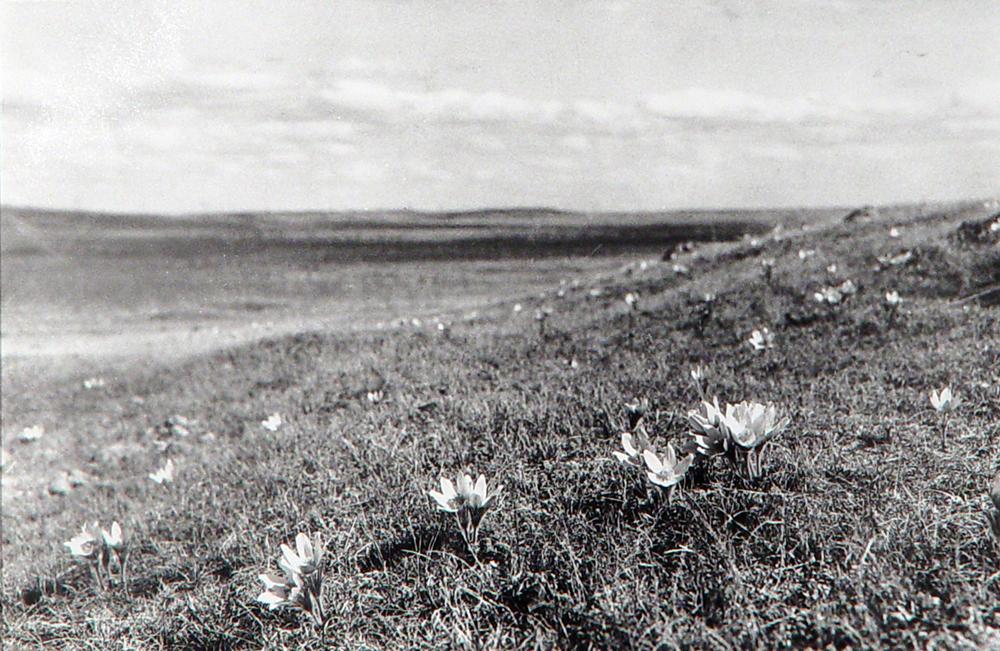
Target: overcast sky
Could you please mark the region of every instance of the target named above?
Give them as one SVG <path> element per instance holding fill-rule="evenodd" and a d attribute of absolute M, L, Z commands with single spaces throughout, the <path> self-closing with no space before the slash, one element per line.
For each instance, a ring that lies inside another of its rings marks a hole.
<path fill-rule="evenodd" d="M 0 70 L 2 74 L 2 202 L 50 207 L 171 212 L 250 209 L 443 208 L 524 205 L 603 210 L 720 206 L 824 205 L 1000 195 L 1000 2 L 844 0 L 698 1 L 378 2 L 170 2 L 159 6 L 102 2 L 6 2 L 0 11 Z"/>

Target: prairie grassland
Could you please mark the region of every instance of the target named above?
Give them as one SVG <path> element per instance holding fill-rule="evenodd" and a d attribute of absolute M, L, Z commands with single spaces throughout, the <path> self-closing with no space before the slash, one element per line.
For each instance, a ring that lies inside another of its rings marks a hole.
<path fill-rule="evenodd" d="M 5 208 L 1 220 L 4 380 L 55 361 L 81 373 L 107 371 L 100 363 L 137 357 L 160 362 L 270 336 L 313 330 L 335 331 L 372 329 L 382 322 L 443 312 L 467 311 L 542 290 L 568 276 L 609 271 L 620 266 L 627 256 L 658 256 L 684 240 L 728 239 L 779 221 L 797 221 L 814 214 L 791 211 L 684 212 L 617 215 L 535 210 L 480 211 L 464 213 L 273 213 L 179 217 L 72 213 Z"/>
<path fill-rule="evenodd" d="M 89 481 L 59 498 L 19 494 L 17 468 L 5 479 L 3 519 L 3 638 L 13 648 L 514 648 L 981 647 L 1000 646 L 1000 549 L 986 526 L 988 483 L 1000 467 L 1000 326 L 995 296 L 983 291 L 1000 283 L 998 233 L 987 228 L 997 208 L 979 204 L 897 209 L 851 223 L 829 218 L 749 242 L 704 244 L 676 259 L 687 271 L 678 274 L 669 262 L 592 275 L 584 284 L 532 293 L 487 308 L 472 322 L 457 320 L 447 328 L 303 334 L 259 342 L 170 366 L 124 372 L 96 391 L 68 381 L 4 393 L 4 432 L 30 425 L 30 415 L 45 412 Z M 647 425 L 657 448 L 689 439 L 685 415 L 699 403 L 688 370 L 698 363 L 710 369 L 706 391 L 724 401 L 773 401 L 791 421 L 764 458 L 762 479 L 744 480 L 718 459 L 694 467 L 673 499 L 614 459 L 630 400 L 648 398 Z M 325 640 L 300 613 L 259 605 L 259 573 L 273 568 L 278 545 L 305 531 L 321 533 L 327 555 Z M 484 473 L 505 490 L 483 524 L 476 557 L 427 496 L 440 477 L 462 471 Z M 128 588 L 101 593 L 62 545 L 88 520 L 121 521 L 131 549 Z M 933 410 L 927 395 L 946 384 L 962 393 L 964 403 L 949 415 Z M 814 301 L 814 292 L 851 278 L 858 291 L 832 306 Z M 775 333 L 775 348 L 757 352 L 746 343 L 754 328 Z M 158 484 L 146 478 L 169 458 L 178 466 L 174 483 Z M 163 422 L 176 413 L 187 418 L 186 437 L 164 433 Z M 16 464 L 35 464 L 27 444 L 13 449 Z M 904 299 L 895 315 L 886 308 L 884 295 L 894 290 Z M 259 424 L 277 411 L 283 424 L 272 433 Z M 553 310 L 542 328 L 531 316 L 541 306 Z M 627 292 L 639 293 L 638 311 L 623 302 Z M 774 258 L 769 280 L 760 264 Z"/>

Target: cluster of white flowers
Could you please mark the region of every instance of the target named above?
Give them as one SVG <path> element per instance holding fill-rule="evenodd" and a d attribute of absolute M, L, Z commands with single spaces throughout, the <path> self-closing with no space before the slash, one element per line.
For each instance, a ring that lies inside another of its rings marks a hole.
<path fill-rule="evenodd" d="M 105 387 L 106 383 L 105 379 L 101 377 L 90 377 L 92 378 L 85 379 L 82 384 L 84 389 L 91 390 Z"/>
<path fill-rule="evenodd" d="M 717 456 L 725 456 L 742 475 L 750 479 L 758 479 L 762 473 L 761 458 L 768 442 L 783 431 L 789 422 L 787 418 L 780 418 L 776 405 L 747 402 L 726 405 L 725 409 L 720 408 L 717 398 L 712 401 L 703 400 L 698 409 L 689 412 L 687 419 L 692 429 L 691 438 L 681 449 L 681 454 L 668 442 L 663 454 L 658 455 L 642 421 L 621 434 L 621 451 L 613 451 L 614 458 L 626 466 L 645 469 L 647 480 L 658 486 L 669 489 L 671 495 L 694 463 Z"/>
<path fill-rule="evenodd" d="M 623 464 L 631 468 L 643 470 L 648 481 L 668 490 L 668 496 L 672 497 L 675 488 L 683 479 L 694 460 L 693 453 L 679 460 L 676 450 L 668 442 L 664 455 L 657 454 L 646 431 L 643 419 L 645 410 L 635 417 L 630 405 L 625 405 L 629 418 L 629 428 L 621 433 L 621 444 L 623 451 L 613 451 L 613 456 Z"/>
<path fill-rule="evenodd" d="M 258 576 L 265 589 L 256 599 L 272 610 L 285 605 L 306 612 L 321 629 L 326 621 L 323 596 L 324 560 L 324 547 L 320 536 L 317 532 L 312 538 L 303 532 L 296 536 L 294 550 L 286 544 L 280 545 L 281 555 L 277 561 L 282 574 L 266 572 Z"/>
<path fill-rule="evenodd" d="M 857 293 L 857 287 L 852 280 L 848 279 L 836 286 L 823 288 L 812 295 L 817 302 L 833 305 L 839 304 L 848 297 Z"/>
<path fill-rule="evenodd" d="M 755 351 L 763 351 L 769 349 L 774 348 L 775 344 L 775 336 L 767 327 L 753 330 L 748 342 Z"/>
<path fill-rule="evenodd" d="M 33 442 L 41 439 L 45 431 L 43 426 L 39 425 L 34 425 L 29 427 L 25 427 L 17 436 L 18 441 L 25 443 Z"/>
<path fill-rule="evenodd" d="M 120 585 L 127 586 L 127 551 L 121 527 L 117 521 L 113 522 L 109 529 L 103 529 L 98 521 L 82 525 L 80 533 L 63 543 L 74 558 L 88 564 L 97 584 L 102 590 L 113 585 L 114 581 L 112 570 L 117 568 Z"/>
<path fill-rule="evenodd" d="M 758 479 L 761 475 L 761 457 L 768 443 L 788 426 L 789 418 L 781 418 L 775 404 L 744 401 L 736 404 L 727 404 L 725 409 L 720 408 L 717 397 L 710 402 L 704 399 L 698 409 L 689 412 L 688 421 L 692 429 L 692 448 L 700 458 L 709 458 L 722 455 L 729 459 L 737 470 L 750 479 Z"/>
<path fill-rule="evenodd" d="M 280 414 L 276 412 L 271 414 L 264 420 L 260 422 L 262 428 L 270 432 L 275 432 L 279 430 L 283 424 L 283 420 Z"/>

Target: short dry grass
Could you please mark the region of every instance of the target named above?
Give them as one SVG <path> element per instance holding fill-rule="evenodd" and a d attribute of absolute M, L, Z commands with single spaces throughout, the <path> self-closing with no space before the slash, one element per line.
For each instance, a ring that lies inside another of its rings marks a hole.
<path fill-rule="evenodd" d="M 987 482 L 1000 467 L 1000 328 L 997 307 L 958 299 L 1000 281 L 1000 250 L 995 240 L 971 241 L 955 236 L 959 224 L 990 215 L 979 205 L 946 211 L 902 209 L 867 223 L 831 224 L 752 245 L 707 245 L 684 259 L 692 278 L 672 274 L 669 264 L 601 279 L 602 296 L 574 289 L 564 299 L 528 297 L 520 317 L 500 308 L 479 323 L 456 325 L 449 336 L 413 331 L 347 336 L 304 335 L 256 345 L 163 371 L 137 373 L 94 392 L 68 385 L 6 397 L 8 421 L 44 407 L 63 420 L 77 459 L 94 480 L 63 498 L 3 500 L 3 638 L 13 648 L 319 648 L 323 642 L 302 616 L 257 605 L 258 572 L 273 566 L 278 546 L 299 531 L 321 531 L 329 557 L 327 643 L 334 648 L 527 648 L 968 647 L 1000 645 L 1000 552 L 985 524 Z M 762 481 L 744 482 L 719 460 L 696 469 L 673 502 L 612 459 L 629 399 L 647 397 L 657 443 L 685 440 L 684 414 L 698 403 L 687 369 L 698 362 L 711 368 L 710 393 L 731 400 L 774 400 L 792 421 L 767 458 Z M 121 520 L 134 547 L 130 591 L 99 594 L 61 546 L 84 520 Z M 451 521 L 433 509 L 426 495 L 439 476 L 465 469 L 483 473 L 505 485 L 501 506 L 484 523 L 479 559 L 469 554 Z M 175 412 L 193 420 L 192 433 L 161 454 L 153 444 L 156 425 Z M 861 290 L 836 310 L 812 301 L 815 288 L 851 277 Z M 928 392 L 947 383 L 966 396 L 962 408 L 946 418 L 929 407 Z M 168 455 L 180 466 L 176 483 L 159 487 L 145 478 Z M 778 333 L 777 349 L 756 354 L 744 340 L 761 325 Z M 906 301 L 891 328 L 881 300 L 886 290 L 897 289 Z M 876 256 L 914 250 L 911 263 L 876 273 Z M 542 335 L 529 315 L 542 303 L 555 309 Z M 641 312 L 630 318 L 621 297 L 634 289 L 642 294 Z M 257 423 L 276 410 L 288 423 L 272 435 Z M 700 297 L 709 290 L 719 296 L 711 315 L 700 314 Z M 777 259 L 771 284 L 760 274 L 760 257 Z M 371 405 L 365 393 L 381 389 L 386 400 Z M 899 225 L 901 238 L 888 238 L 889 224 Z M 816 255 L 800 261 L 799 249 L 817 249 Z"/>

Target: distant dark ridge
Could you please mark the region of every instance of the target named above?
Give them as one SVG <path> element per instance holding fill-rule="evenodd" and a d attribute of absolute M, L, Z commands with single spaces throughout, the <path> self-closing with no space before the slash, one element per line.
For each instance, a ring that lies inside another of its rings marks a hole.
<path fill-rule="evenodd" d="M 517 217 L 535 217 L 548 214 L 557 215 L 588 214 L 583 211 L 570 211 L 547 207 L 516 207 L 512 208 L 490 208 L 450 211 L 413 211 L 413 214 L 443 219 L 471 218 L 496 216 Z"/>

